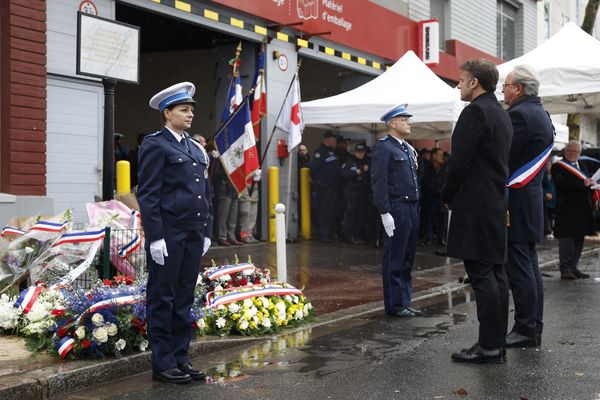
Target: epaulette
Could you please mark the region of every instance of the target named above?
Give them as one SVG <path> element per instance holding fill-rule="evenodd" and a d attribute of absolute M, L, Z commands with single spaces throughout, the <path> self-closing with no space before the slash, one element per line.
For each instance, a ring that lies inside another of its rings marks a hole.
<path fill-rule="evenodd" d="M 387 135 L 383 137 L 379 139 L 377 140 L 379 141 L 386 141 L 389 137 L 389 135 Z"/>
<path fill-rule="evenodd" d="M 152 137 L 156 136 L 162 132 L 160 131 L 156 131 L 156 132 L 146 135 L 145 138 Z"/>

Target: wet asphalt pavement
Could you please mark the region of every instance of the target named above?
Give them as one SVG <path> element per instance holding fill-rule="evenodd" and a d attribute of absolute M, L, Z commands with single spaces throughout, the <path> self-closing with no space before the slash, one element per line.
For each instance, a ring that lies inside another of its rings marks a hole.
<path fill-rule="evenodd" d="M 117 399 L 130 400 L 153 399 L 161 400 L 180 399 L 485 399 L 600 400 L 600 280 L 561 281 L 555 271 L 550 273 L 554 276 L 545 278 L 545 328 L 542 347 L 538 349 L 508 349 L 508 363 L 501 365 L 464 365 L 450 362 L 452 352 L 471 345 L 476 339 L 475 304 L 471 293 L 462 291 L 439 297 L 424 304 L 426 312 L 422 318 L 403 319 L 386 316 L 380 311 L 307 330 L 301 330 L 248 347 L 240 347 L 194 360 L 192 364 L 202 367 L 209 376 L 208 382 L 177 386 L 152 381 L 150 373 L 146 373 L 70 395 L 65 399 Z M 598 258 L 594 256 L 580 265 L 598 278 Z"/>

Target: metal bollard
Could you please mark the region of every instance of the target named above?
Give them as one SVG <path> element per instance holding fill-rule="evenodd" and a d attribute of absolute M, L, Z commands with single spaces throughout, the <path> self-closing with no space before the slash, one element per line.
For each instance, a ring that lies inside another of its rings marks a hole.
<path fill-rule="evenodd" d="M 311 201 L 310 178 L 310 169 L 305 167 L 300 169 L 300 193 L 301 215 L 301 231 L 303 238 L 307 240 L 311 239 Z"/>
<path fill-rule="evenodd" d="M 268 184 L 269 192 L 268 196 L 269 214 L 269 242 L 272 243 L 276 242 L 276 232 L 275 211 L 275 207 L 279 202 L 279 168 L 274 166 L 270 166 L 268 170 Z"/>
<path fill-rule="evenodd" d="M 285 205 L 281 203 L 275 204 L 276 222 L 276 241 L 277 275 L 277 280 L 281 282 L 287 282 L 286 240 L 285 223 Z"/>

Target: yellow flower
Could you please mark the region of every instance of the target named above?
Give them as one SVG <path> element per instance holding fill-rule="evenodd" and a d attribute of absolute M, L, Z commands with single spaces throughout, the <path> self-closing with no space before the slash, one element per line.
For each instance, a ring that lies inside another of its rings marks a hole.
<path fill-rule="evenodd" d="M 234 321 L 238 320 L 240 318 L 240 314 L 236 313 L 231 315 L 231 319 Z"/>
<path fill-rule="evenodd" d="M 255 321 L 251 320 L 248 325 L 249 329 L 256 329 L 257 325 Z"/>

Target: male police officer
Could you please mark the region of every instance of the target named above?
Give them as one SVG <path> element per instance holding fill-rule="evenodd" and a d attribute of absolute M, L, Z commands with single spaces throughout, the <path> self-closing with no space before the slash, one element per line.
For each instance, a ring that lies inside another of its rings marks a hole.
<path fill-rule="evenodd" d="M 344 226 L 344 234 L 346 238 L 351 244 L 357 245 L 365 243 L 360 238 L 366 221 L 366 217 L 370 200 L 370 174 L 369 167 L 370 159 L 365 157 L 366 147 L 364 144 L 360 143 L 354 147 L 354 154 L 342 165 L 341 174 L 345 183 L 343 188 L 344 192 L 345 205 Z"/>
<path fill-rule="evenodd" d="M 374 148 L 371 166 L 371 177 L 374 200 L 382 219 L 383 226 L 388 237 L 384 244 L 383 273 L 383 281 L 385 312 L 390 315 L 413 317 L 421 315 L 421 311 L 410 307 L 412 291 L 412 274 L 419 228 L 419 191 L 417 173 L 416 152 L 404 139 L 410 132 L 410 115 L 407 111 L 406 104 L 393 107 L 380 118 L 388 126 L 388 136 L 378 140 Z"/>
<path fill-rule="evenodd" d="M 155 95 L 150 101 L 150 107 L 160 110 L 165 127 L 160 131 L 147 136 L 140 147 L 139 160 L 139 181 L 138 198 L 146 240 L 146 247 L 149 276 L 147 286 L 147 310 L 148 330 L 152 353 L 153 378 L 170 383 L 187 383 L 192 379 L 203 380 L 204 374 L 191 366 L 188 353 L 192 332 L 190 313 L 201 257 L 208 250 L 213 217 L 212 204 L 208 179 L 208 156 L 201 146 L 190 140 L 185 130 L 190 128 L 193 116 L 195 86 L 188 81 L 172 86 Z"/>
<path fill-rule="evenodd" d="M 310 174 L 312 179 L 316 184 L 317 198 L 318 203 L 316 212 L 318 217 L 318 235 L 320 240 L 326 242 L 330 241 L 334 223 L 335 215 L 335 208 L 339 181 L 340 169 L 340 163 L 335 151 L 336 141 L 336 136 L 330 131 L 326 131 L 323 137 L 322 143 L 315 152 L 310 165 Z"/>

